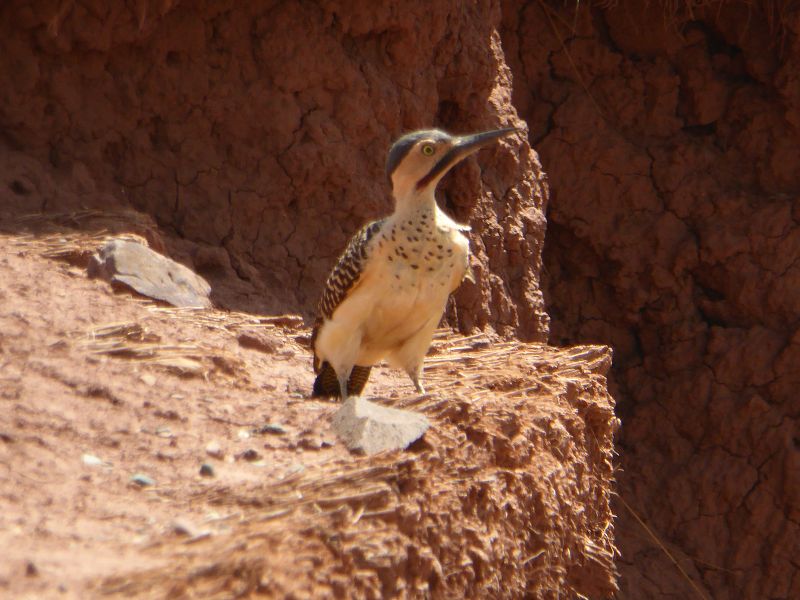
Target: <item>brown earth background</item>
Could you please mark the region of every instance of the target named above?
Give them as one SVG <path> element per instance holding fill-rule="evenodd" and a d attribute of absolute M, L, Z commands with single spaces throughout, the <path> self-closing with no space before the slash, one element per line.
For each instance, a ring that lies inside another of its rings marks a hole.
<path fill-rule="evenodd" d="M 259 313 L 295 311 L 310 315 L 326 273 L 348 237 L 363 221 L 392 210 L 382 163 L 391 140 L 406 130 L 433 125 L 460 132 L 527 123 L 527 132 L 457 168 L 440 190 L 440 203 L 455 217 L 472 225 L 477 283 L 462 286 L 448 310 L 448 321 L 466 333 L 489 328 L 503 336 L 558 344 L 599 343 L 614 347 L 612 385 L 620 418 L 617 520 L 621 598 L 683 598 L 695 593 L 664 549 L 707 595 L 716 598 L 800 598 L 800 401 L 795 393 L 800 377 L 800 8 L 797 2 L 407 2 L 141 2 L 6 1 L 0 9 L 0 210 L 10 215 L 133 207 L 154 217 L 168 252 L 211 280 L 219 307 Z M 643 530 L 638 515 L 664 546 Z"/>

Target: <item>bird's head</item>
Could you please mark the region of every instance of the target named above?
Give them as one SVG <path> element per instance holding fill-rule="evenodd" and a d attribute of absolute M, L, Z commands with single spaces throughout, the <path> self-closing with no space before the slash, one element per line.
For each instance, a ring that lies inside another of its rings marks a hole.
<path fill-rule="evenodd" d="M 386 171 L 396 197 L 402 197 L 412 194 L 420 194 L 433 191 L 440 180 L 452 167 L 481 148 L 501 138 L 519 130 L 515 128 L 505 128 L 468 135 L 454 136 L 437 129 L 415 131 L 399 138 L 391 147 L 386 166 Z"/>

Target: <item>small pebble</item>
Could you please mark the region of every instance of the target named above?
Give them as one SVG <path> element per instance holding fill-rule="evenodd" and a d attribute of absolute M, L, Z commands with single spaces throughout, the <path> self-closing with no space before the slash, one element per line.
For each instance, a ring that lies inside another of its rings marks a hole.
<path fill-rule="evenodd" d="M 178 412 L 174 410 L 157 410 L 153 412 L 155 416 L 169 420 L 180 420 L 181 418 Z"/>
<path fill-rule="evenodd" d="M 286 434 L 286 429 L 279 424 L 271 424 L 269 423 L 254 429 L 253 432 L 255 434 L 272 434 L 281 435 Z"/>
<path fill-rule="evenodd" d="M 201 476 L 208 477 L 215 477 L 215 471 L 212 465 L 207 463 L 203 463 L 200 468 L 199 473 Z"/>
<path fill-rule="evenodd" d="M 135 484 L 141 487 L 146 487 L 155 485 L 155 480 L 148 476 L 140 473 L 137 473 L 132 476 L 130 481 Z"/>
<path fill-rule="evenodd" d="M 188 536 L 192 537 L 197 535 L 197 528 L 191 523 L 183 519 L 177 519 L 172 522 L 171 527 L 173 532 L 178 535 Z"/>
<path fill-rule="evenodd" d="M 83 463 L 88 466 L 102 466 L 104 463 L 104 461 L 98 457 L 90 454 L 83 454 L 81 458 Z"/>
<path fill-rule="evenodd" d="M 242 429 L 237 432 L 239 439 L 248 439 L 252 436 L 251 435 L 249 431 L 245 429 Z"/>
<path fill-rule="evenodd" d="M 256 450 L 252 449 L 248 449 L 238 455 L 238 457 L 249 462 L 255 461 L 261 458 L 261 456 Z"/>
<path fill-rule="evenodd" d="M 145 373 L 140 376 L 141 381 L 147 385 L 149 386 L 153 386 L 157 383 L 157 379 L 154 375 L 149 373 Z"/>
<path fill-rule="evenodd" d="M 161 426 L 155 429 L 155 435 L 162 438 L 170 438 L 174 437 L 174 435 L 169 427 Z"/>
<path fill-rule="evenodd" d="M 261 331 L 242 332 L 237 339 L 240 345 L 245 348 L 253 349 L 270 354 L 275 353 L 280 346 L 280 341 L 274 335 Z"/>
<path fill-rule="evenodd" d="M 38 576 L 39 572 L 37 567 L 32 561 L 28 561 L 26 565 L 25 572 L 26 576 L 30 577 L 34 577 Z"/>
<path fill-rule="evenodd" d="M 221 459 L 224 455 L 220 445 L 216 440 L 215 440 L 208 443 L 205 449 L 207 455 L 212 456 L 210 457 Z"/>

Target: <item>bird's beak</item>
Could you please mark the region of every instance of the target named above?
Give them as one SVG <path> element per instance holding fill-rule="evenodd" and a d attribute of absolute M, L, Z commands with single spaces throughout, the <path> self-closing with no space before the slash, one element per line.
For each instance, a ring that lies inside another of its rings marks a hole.
<path fill-rule="evenodd" d="M 471 135 L 458 137 L 454 146 L 448 154 L 456 152 L 456 162 L 475 152 L 481 148 L 492 143 L 498 139 L 519 131 L 519 128 L 507 128 L 487 131 Z"/>
<path fill-rule="evenodd" d="M 426 176 L 417 183 L 417 188 L 422 189 L 440 178 L 453 166 L 465 158 L 497 140 L 508 135 L 522 130 L 513 127 L 487 131 L 475 134 L 457 137 L 452 147 L 439 161 Z"/>

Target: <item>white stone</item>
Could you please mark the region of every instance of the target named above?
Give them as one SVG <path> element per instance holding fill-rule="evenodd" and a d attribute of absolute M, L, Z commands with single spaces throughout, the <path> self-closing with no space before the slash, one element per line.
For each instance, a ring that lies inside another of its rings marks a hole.
<path fill-rule="evenodd" d="M 421 437 L 430 426 L 430 422 L 424 415 L 410 411 L 391 408 L 379 405 L 360 397 L 349 397 L 333 416 L 332 423 L 334 431 L 351 451 L 367 454 L 372 454 L 383 451 L 404 449 Z"/>

